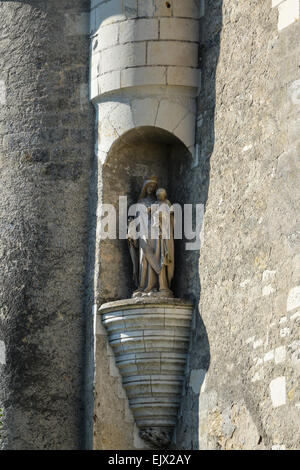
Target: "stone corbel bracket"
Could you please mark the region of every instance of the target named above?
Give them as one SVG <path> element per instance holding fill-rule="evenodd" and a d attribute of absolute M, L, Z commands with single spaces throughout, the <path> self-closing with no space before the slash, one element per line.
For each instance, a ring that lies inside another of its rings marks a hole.
<path fill-rule="evenodd" d="M 149 299 L 138 298 L 106 303 L 101 306 L 99 312 L 103 323 L 107 330 L 109 342 L 114 351 L 115 357 L 136 423 L 140 431 L 141 437 L 152 446 L 163 448 L 167 447 L 171 440 L 176 421 L 181 399 L 186 361 L 190 336 L 190 328 L 193 309 L 192 302 L 176 299 Z"/>

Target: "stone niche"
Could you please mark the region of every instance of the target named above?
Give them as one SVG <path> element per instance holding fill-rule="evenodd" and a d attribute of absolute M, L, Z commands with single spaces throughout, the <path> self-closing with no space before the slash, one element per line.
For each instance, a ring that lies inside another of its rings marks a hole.
<path fill-rule="evenodd" d="M 175 240 L 175 274 L 172 285 L 174 298 L 162 298 L 148 297 L 130 298 L 134 289 L 131 261 L 128 248 L 128 240 L 117 238 L 112 240 L 106 239 L 99 240 L 99 263 L 98 306 L 98 314 L 107 331 L 109 343 L 114 352 L 116 363 L 122 377 L 122 382 L 141 438 L 151 446 L 165 448 L 169 445 L 177 419 L 177 415 L 180 404 L 190 335 L 190 328 L 194 302 L 186 285 L 193 270 L 190 257 L 184 255 L 184 240 Z M 101 205 L 108 203 L 115 205 L 117 216 L 119 212 L 119 196 L 128 196 L 128 207 L 137 201 L 144 179 L 149 175 L 157 175 L 158 185 L 167 189 L 169 201 L 182 204 L 190 202 L 188 187 L 188 176 L 192 163 L 192 157 L 185 145 L 176 137 L 163 129 L 147 126 L 143 126 L 128 131 L 113 144 L 101 169 L 100 180 L 100 195 Z M 117 235 L 120 228 L 117 223 Z"/>
<path fill-rule="evenodd" d="M 181 399 L 190 332 L 190 328 L 193 306 L 192 302 L 176 299 L 154 299 L 134 298 L 102 304 L 100 311 L 103 323 L 107 330 L 110 344 L 114 351 L 116 362 L 122 376 L 123 385 L 126 391 L 130 406 L 142 439 L 153 446 L 163 448 L 169 445 L 177 419 L 177 415 Z"/>

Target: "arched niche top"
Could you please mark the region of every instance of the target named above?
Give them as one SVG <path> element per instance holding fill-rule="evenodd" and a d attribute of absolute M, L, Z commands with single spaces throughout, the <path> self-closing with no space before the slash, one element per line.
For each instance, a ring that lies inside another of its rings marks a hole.
<path fill-rule="evenodd" d="M 195 143 L 195 129 L 196 117 L 195 100 L 188 96 L 179 96 L 171 93 L 168 95 L 163 94 L 144 97 L 139 95 L 127 94 L 121 97 L 112 98 L 95 104 L 97 110 L 98 126 L 98 137 L 97 152 L 101 163 L 104 164 L 107 159 L 107 155 L 115 144 L 121 145 L 123 140 L 118 141 L 122 136 L 125 139 L 139 138 L 144 140 L 149 135 L 158 140 L 175 143 L 181 142 L 193 156 Z"/>
<path fill-rule="evenodd" d="M 115 141 L 111 147 L 107 155 L 106 163 L 110 162 L 111 158 L 118 155 L 124 147 L 129 147 L 133 145 L 137 146 L 141 146 L 148 143 L 157 144 L 168 146 L 173 149 L 173 153 L 183 156 L 187 159 L 191 158 L 192 156 L 190 151 L 178 137 L 166 130 L 161 128 L 149 126 L 140 126 L 126 132 Z"/>

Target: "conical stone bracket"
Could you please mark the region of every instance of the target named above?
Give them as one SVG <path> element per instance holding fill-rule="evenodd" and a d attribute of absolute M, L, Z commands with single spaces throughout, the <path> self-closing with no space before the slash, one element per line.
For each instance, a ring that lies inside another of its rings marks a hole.
<path fill-rule="evenodd" d="M 107 330 L 109 342 L 113 349 L 130 405 L 142 438 L 153 446 L 160 448 L 166 448 L 170 443 L 176 422 L 181 399 L 186 361 L 190 336 L 190 332 L 193 304 L 187 301 L 179 299 L 145 298 L 135 298 L 103 304 L 100 308 L 103 323 Z"/>

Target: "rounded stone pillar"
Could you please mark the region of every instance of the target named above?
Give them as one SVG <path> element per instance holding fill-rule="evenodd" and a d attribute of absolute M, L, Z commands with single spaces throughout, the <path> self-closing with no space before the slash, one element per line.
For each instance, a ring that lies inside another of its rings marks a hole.
<path fill-rule="evenodd" d="M 0 178 L 1 190 L 0 207 L 1 259 L 0 276 L 0 407 L 3 411 L 3 426 L 0 431 L 0 447 L 4 449 L 79 449 L 83 444 L 83 401 L 82 396 L 84 332 L 85 328 L 84 295 L 85 258 L 88 224 L 88 204 L 91 162 L 93 154 L 93 109 L 88 99 L 88 26 L 90 2 L 86 0 L 56 0 L 48 1 L 27 0 L 23 1 L 0 2 L 0 30 L 6 34 L 0 43 Z"/>

